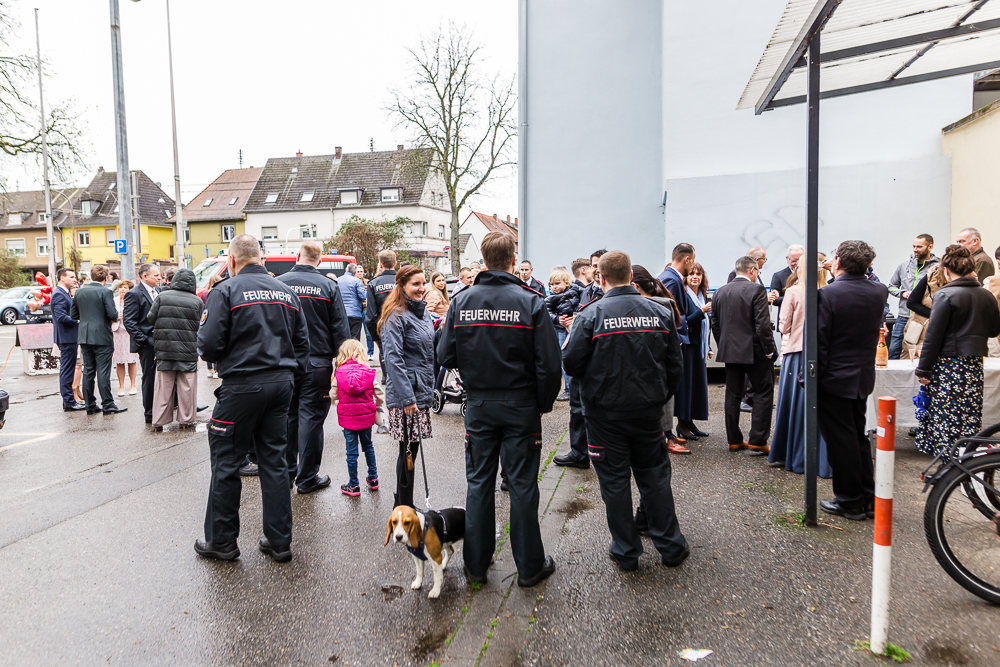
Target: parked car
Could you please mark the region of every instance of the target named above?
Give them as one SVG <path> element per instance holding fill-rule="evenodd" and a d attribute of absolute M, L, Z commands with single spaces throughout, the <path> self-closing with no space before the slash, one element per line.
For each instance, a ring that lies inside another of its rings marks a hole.
<path fill-rule="evenodd" d="M 206 258 L 194 268 L 196 279 L 198 296 L 202 296 L 206 290 L 211 276 L 217 275 L 221 278 L 228 278 L 228 256 L 223 255 Z M 356 259 L 349 255 L 329 255 L 323 254 L 318 268 L 319 272 L 326 275 L 331 273 L 338 277 L 343 275 L 348 264 L 355 263 Z M 280 255 L 270 254 L 265 256 L 265 268 L 276 276 L 284 274 L 294 266 L 296 261 L 296 255 Z"/>
<path fill-rule="evenodd" d="M 12 288 L 0 294 L 0 322 L 4 325 L 13 325 L 19 320 L 26 320 L 26 305 L 31 296 L 32 290 L 37 290 L 38 286 L 26 286 Z M 51 321 L 51 313 L 49 309 L 47 319 L 45 313 L 39 313 L 32 319 L 38 321 Z"/>
<path fill-rule="evenodd" d="M 459 285 L 460 283 L 459 278 L 456 276 L 450 275 L 446 277 L 446 288 L 448 292 L 450 298 Z"/>

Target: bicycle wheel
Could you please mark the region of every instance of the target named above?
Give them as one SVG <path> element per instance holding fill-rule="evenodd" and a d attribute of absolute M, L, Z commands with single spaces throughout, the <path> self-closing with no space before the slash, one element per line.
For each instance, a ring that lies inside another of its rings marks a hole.
<path fill-rule="evenodd" d="M 937 483 L 927 499 L 924 520 L 926 536 L 931 549 L 939 563 L 952 578 L 967 590 L 990 603 L 1000 605 L 1000 539 L 996 534 L 997 520 L 1000 515 L 1000 496 L 985 487 L 983 483 L 996 487 L 1000 480 L 1000 453 L 990 453 L 967 461 L 963 464 L 972 475 L 972 479 L 959 468 L 953 468 Z"/>

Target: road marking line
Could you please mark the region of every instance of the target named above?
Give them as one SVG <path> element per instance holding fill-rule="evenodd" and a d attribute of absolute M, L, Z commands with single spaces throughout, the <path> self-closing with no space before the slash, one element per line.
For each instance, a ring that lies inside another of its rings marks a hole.
<path fill-rule="evenodd" d="M 33 443 L 51 439 L 62 433 L 4 433 L 0 432 L 0 438 L 7 437 L 29 437 L 29 439 L 18 442 L 8 445 L 0 446 L 0 452 L 19 446 Z"/>

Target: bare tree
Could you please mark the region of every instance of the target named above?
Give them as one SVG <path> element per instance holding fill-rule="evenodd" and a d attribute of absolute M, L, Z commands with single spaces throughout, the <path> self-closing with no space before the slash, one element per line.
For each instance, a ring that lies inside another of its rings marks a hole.
<path fill-rule="evenodd" d="M 0 0 L 0 93 L 0 167 L 12 161 L 18 163 L 27 158 L 41 159 L 41 132 L 37 102 L 37 63 L 32 56 L 12 54 L 10 46 L 10 35 L 18 26 L 10 11 L 11 3 L 7 0 Z M 46 110 L 47 138 L 50 166 L 57 182 L 70 182 L 75 167 L 84 166 L 81 151 L 81 133 L 77 126 L 77 120 L 67 105 L 58 105 Z M 5 187 L 4 178 L 0 173 L 0 188 Z"/>
<path fill-rule="evenodd" d="M 460 267 L 459 238 L 459 213 L 470 197 L 480 190 L 496 171 L 514 165 L 513 146 L 516 135 L 516 90 L 514 77 L 505 80 L 498 74 L 490 76 L 482 72 L 481 47 L 459 27 L 449 23 L 447 31 L 440 31 L 421 41 L 417 49 L 408 49 L 414 65 L 414 78 L 408 91 L 393 90 L 394 102 L 389 109 L 400 125 L 414 131 L 416 147 L 430 149 L 431 167 L 443 177 L 447 190 L 451 212 L 450 257 L 452 274 L 458 274 Z"/>

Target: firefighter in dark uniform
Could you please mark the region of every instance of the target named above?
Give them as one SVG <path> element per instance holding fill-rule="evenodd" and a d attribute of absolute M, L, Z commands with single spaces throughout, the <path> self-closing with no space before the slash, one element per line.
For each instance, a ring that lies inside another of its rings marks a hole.
<path fill-rule="evenodd" d="M 215 392 L 217 400 L 208 429 L 212 474 L 205 524 L 205 540 L 196 540 L 195 549 L 202 556 L 230 561 L 240 556 L 238 545 L 241 481 L 237 470 L 252 447 L 256 450 L 262 498 L 264 538 L 260 539 L 259 549 L 280 563 L 290 560 L 292 517 L 287 464 L 285 459 L 287 415 L 295 380 L 303 377 L 310 353 L 307 328 L 298 297 L 284 284 L 271 277 L 261 263 L 259 244 L 254 237 L 242 233 L 229 244 L 229 277 L 211 290 L 198 334 L 198 351 L 203 360 L 215 363 L 224 381 Z"/>
<path fill-rule="evenodd" d="M 612 540 L 609 554 L 623 570 L 636 570 L 643 548 L 632 514 L 631 476 L 635 479 L 648 516 L 650 534 L 665 566 L 679 566 L 690 552 L 677 522 L 671 486 L 671 470 L 661 420 L 663 407 L 680 386 L 682 370 L 681 349 L 670 311 L 643 296 L 631 284 L 631 260 L 624 252 L 612 251 L 600 258 L 600 278 L 605 296 L 577 313 L 563 351 L 564 368 L 571 376 L 582 379 L 582 396 L 586 415 L 589 453 L 599 480 Z"/>
<path fill-rule="evenodd" d="M 351 335 L 345 307 L 337 283 L 320 273 L 316 268 L 321 260 L 322 248 L 317 242 L 306 242 L 301 245 L 296 265 L 289 271 L 277 278 L 298 296 L 308 329 L 310 348 L 309 360 L 304 379 L 295 385 L 288 413 L 286 456 L 290 483 L 295 483 L 300 494 L 309 493 L 330 486 L 331 481 L 329 476 L 319 474 L 324 442 L 324 424 L 331 407 L 330 395 L 333 360 L 338 354 L 341 344 Z"/>
<path fill-rule="evenodd" d="M 590 462 L 587 445 L 587 431 L 583 405 L 581 395 L 582 378 L 578 380 L 570 376 L 569 391 L 570 415 L 569 431 L 570 445 L 570 451 L 563 455 L 554 457 L 553 461 L 556 465 L 586 469 L 590 468 Z M 608 251 L 603 249 L 593 252 L 590 259 L 590 268 L 592 280 L 589 285 L 584 286 L 584 291 L 581 297 L 578 311 L 603 297 L 604 293 L 599 283 L 598 263 L 601 256 Z M 560 320 L 569 331 L 572 320 L 566 316 L 561 316 Z M 563 318 L 570 319 L 566 323 Z"/>
<path fill-rule="evenodd" d="M 484 583 L 495 551 L 495 488 L 499 460 L 506 471 L 510 496 L 510 538 L 520 586 L 534 586 L 556 570 L 553 559 L 545 555 L 538 522 L 539 491 L 538 486 L 541 446 L 541 414 L 550 412 L 562 383 L 558 341 L 542 296 L 528 287 L 515 274 L 515 246 L 512 237 L 493 231 L 484 237 L 481 248 L 488 270 L 478 273 L 473 286 L 460 293 L 452 302 L 437 349 L 439 363 L 447 368 L 458 368 L 467 391 L 466 434 L 466 467 L 468 483 L 464 551 L 466 578 L 473 582 Z"/>
<path fill-rule="evenodd" d="M 385 362 L 377 326 L 380 317 L 383 304 L 395 287 L 396 265 L 396 254 L 391 250 L 384 250 L 379 253 L 379 268 L 382 269 L 378 276 L 369 281 L 367 292 L 367 306 L 365 312 L 364 322 L 369 338 L 379 344 L 379 360 L 382 371 L 383 381 L 386 377 Z"/>

